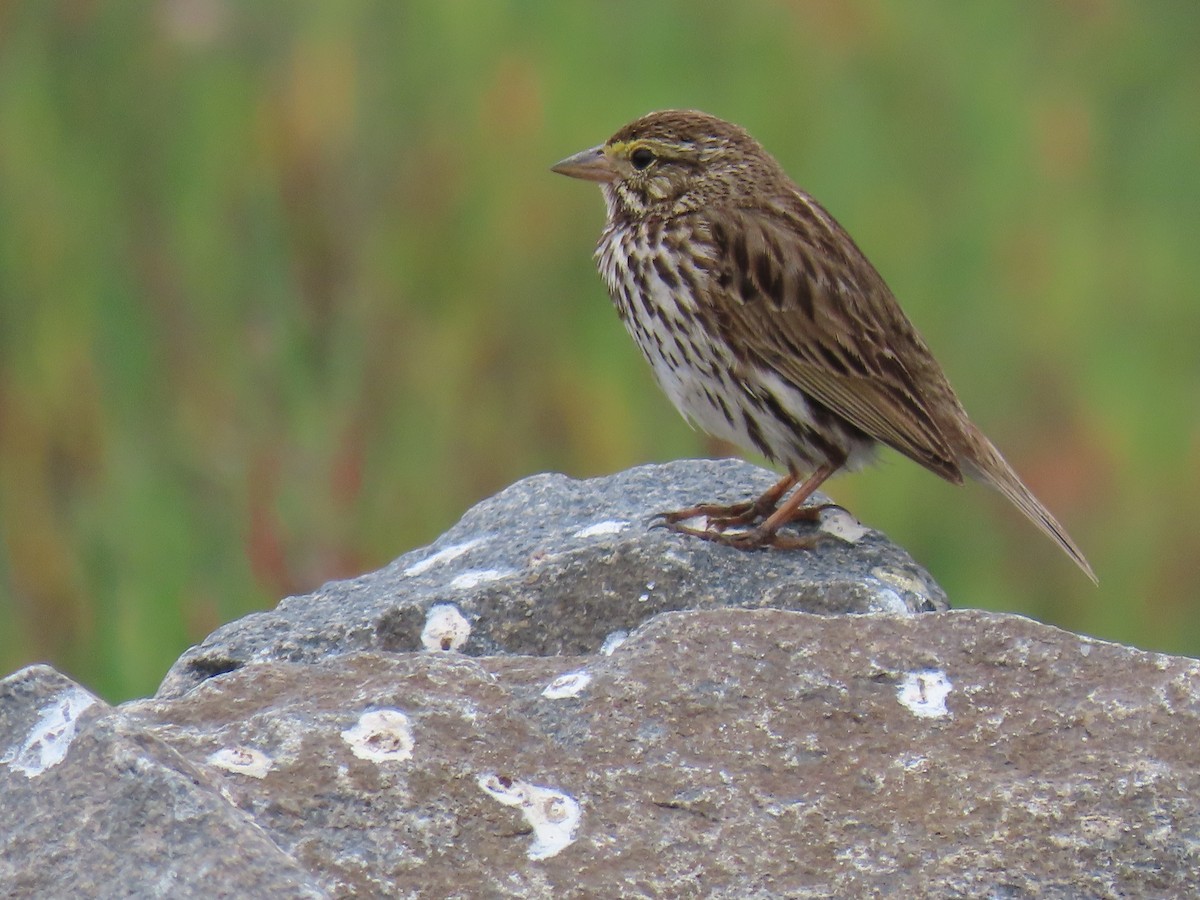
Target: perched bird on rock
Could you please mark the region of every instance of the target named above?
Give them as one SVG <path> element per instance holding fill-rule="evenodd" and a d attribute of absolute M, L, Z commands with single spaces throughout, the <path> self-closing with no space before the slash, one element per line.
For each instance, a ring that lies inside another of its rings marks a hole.
<path fill-rule="evenodd" d="M 698 111 L 669 110 L 651 113 L 623 127 L 605 143 L 560 161 L 552 171 L 601 184 L 608 216 L 596 254 L 601 275 L 624 324 L 653 368 L 656 380 L 682 415 L 706 432 L 786 467 L 788 474 L 758 499 L 728 506 L 708 504 L 662 514 L 665 523 L 674 530 L 741 548 L 806 546 L 812 541 L 779 533 L 782 525 L 817 514 L 805 501 L 830 475 L 870 463 L 878 444 L 886 444 L 954 484 L 969 476 L 997 489 L 1064 550 L 1094 582 L 1095 574 L 1072 538 L 1026 486 L 987 437 L 969 419 L 942 370 L 878 272 L 828 212 L 793 183 L 778 163 L 742 128 Z M 703 529 L 685 524 L 701 515 L 708 519 Z"/>

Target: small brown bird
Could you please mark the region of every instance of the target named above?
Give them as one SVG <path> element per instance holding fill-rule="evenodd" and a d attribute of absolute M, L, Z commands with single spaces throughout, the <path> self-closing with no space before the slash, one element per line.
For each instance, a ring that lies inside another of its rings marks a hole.
<path fill-rule="evenodd" d="M 937 362 L 884 281 L 844 229 L 742 128 L 700 112 L 672 110 L 651 113 L 623 127 L 602 145 L 577 153 L 552 167 L 556 173 L 601 183 L 608 216 L 596 253 L 598 267 L 621 319 L 652 367 L 658 383 L 684 417 L 708 433 L 787 467 L 788 474 L 758 499 L 730 506 L 709 504 L 662 514 L 672 529 L 741 548 L 808 546 L 811 541 L 779 535 L 780 526 L 818 513 L 803 503 L 833 473 L 871 463 L 878 443 L 886 444 L 951 482 L 961 484 L 967 474 L 997 489 L 1053 540 L 1096 582 L 1092 568 L 1065 530 L 1028 489 L 989 439 L 971 422 Z M 708 519 L 703 530 L 683 524 L 702 514 Z"/>

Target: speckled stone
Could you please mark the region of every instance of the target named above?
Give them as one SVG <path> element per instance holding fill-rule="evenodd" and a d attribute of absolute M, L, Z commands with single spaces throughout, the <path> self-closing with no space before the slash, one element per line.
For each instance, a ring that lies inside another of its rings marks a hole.
<path fill-rule="evenodd" d="M 172 747 L 171 727 L 147 728 L 143 721 L 111 707 L 48 666 L 31 666 L 0 682 L 0 896 L 15 898 L 169 897 L 174 898 L 320 898 L 330 896 L 303 862 L 279 847 L 221 792 L 219 782 L 201 758 L 189 758 Z"/>
<path fill-rule="evenodd" d="M 431 608 L 438 606 L 455 609 L 469 626 L 469 635 L 451 642 L 465 655 L 523 654 L 538 655 L 595 653 L 612 633 L 628 632 L 661 611 L 726 607 L 791 609 L 824 614 L 920 612 L 947 608 L 946 596 L 924 569 L 882 535 L 869 529 L 853 544 L 810 525 L 798 526 L 822 537 L 813 550 L 767 550 L 749 553 L 649 526 L 655 513 L 705 502 L 733 502 L 754 496 L 774 483 L 777 474 L 736 460 L 688 460 L 634 468 L 609 477 L 579 480 L 552 473 L 526 478 L 474 507 L 432 545 L 410 552 L 378 572 L 326 585 L 310 595 L 285 599 L 275 610 L 246 617 L 221 628 L 181 657 L 161 686 L 159 697 L 179 696 L 212 675 L 231 671 L 253 660 L 317 660 L 336 653 L 373 649 L 401 652 L 421 649 Z"/>
<path fill-rule="evenodd" d="M 1200 664 L 1084 638 L 1015 616 L 947 609 L 941 590 L 900 549 L 845 520 L 813 550 L 745 553 L 645 526 L 654 512 L 704 501 L 742 499 L 770 485 L 773 474 L 741 463 L 690 461 L 581 482 L 552 474 L 527 479 L 471 510 L 444 537 L 373 574 L 335 584 L 222 628 L 180 658 L 155 698 L 111 707 L 47 666 L 29 667 L 0 682 L 0 895 L 25 897 L 317 898 L 868 897 L 1109 898 L 1193 896 L 1200 854 Z"/>
<path fill-rule="evenodd" d="M 1019 617 L 964 610 L 921 615 L 821 616 L 776 609 L 665 612 L 637 629 L 609 654 L 468 657 L 456 652 L 352 653 L 304 663 L 268 661 L 206 680 L 186 696 L 83 709 L 63 760 L 33 776 L 0 765 L 0 883 L 20 896 L 397 897 L 680 897 L 761 898 L 894 897 L 1112 898 L 1193 896 L 1200 853 L 1200 664 L 1078 637 Z M 76 687 L 44 667 L 0 682 L 0 735 L 19 746 L 43 712 Z"/>

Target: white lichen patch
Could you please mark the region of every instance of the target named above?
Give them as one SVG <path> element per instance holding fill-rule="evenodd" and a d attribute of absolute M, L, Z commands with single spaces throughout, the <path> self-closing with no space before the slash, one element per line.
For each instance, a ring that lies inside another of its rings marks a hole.
<path fill-rule="evenodd" d="M 273 767 L 273 759 L 264 753 L 253 748 L 242 746 L 222 747 L 211 754 L 205 759 L 210 766 L 231 772 L 259 779 L 263 778 Z"/>
<path fill-rule="evenodd" d="M 426 620 L 421 636 L 421 641 L 424 648 L 431 651 L 458 651 L 464 646 L 471 633 L 471 625 L 454 604 L 434 604 L 428 611 Z"/>
<path fill-rule="evenodd" d="M 519 808 L 534 834 L 533 842 L 527 851 L 527 857 L 532 860 L 540 860 L 555 856 L 574 841 L 582 815 L 581 804 L 564 792 L 486 772 L 477 778 L 479 787 L 501 804 Z"/>
<path fill-rule="evenodd" d="M 876 567 L 871 570 L 871 574 L 881 581 L 896 589 L 921 596 L 928 597 L 929 593 L 929 586 L 918 577 L 910 573 L 897 569 L 886 567 Z"/>
<path fill-rule="evenodd" d="M 542 692 L 542 696 L 548 699 L 562 699 L 576 697 L 588 686 L 592 679 L 591 674 L 584 670 L 577 670 L 559 676 L 550 682 Z"/>
<path fill-rule="evenodd" d="M 358 758 L 378 762 L 401 762 L 411 758 L 414 746 L 413 728 L 407 715 L 397 709 L 376 709 L 363 713 L 355 726 L 341 732 L 341 736 Z"/>
<path fill-rule="evenodd" d="M 515 574 L 509 570 L 487 569 L 477 569 L 464 572 L 454 578 L 449 584 L 452 589 L 461 590 L 470 589 L 482 584 L 507 578 Z"/>
<path fill-rule="evenodd" d="M 629 638 L 629 632 L 625 630 L 617 630 L 608 634 L 599 650 L 600 654 L 606 656 L 610 656 Z"/>
<path fill-rule="evenodd" d="M 483 537 L 474 539 L 447 547 L 408 567 L 402 572 L 406 576 L 417 576 L 436 566 L 453 560 L 461 556 L 484 541 Z"/>
<path fill-rule="evenodd" d="M 914 715 L 923 718 L 937 718 L 951 715 L 946 705 L 946 700 L 954 687 L 944 672 L 937 670 L 924 670 L 918 672 L 908 673 L 902 680 L 897 690 L 897 696 L 900 703 Z"/>
<path fill-rule="evenodd" d="M 61 692 L 39 710 L 39 719 L 21 744 L 11 746 L 0 759 L 2 763 L 32 779 L 63 761 L 76 734 L 77 720 L 84 711 L 97 702 L 97 698 L 81 687 L 75 686 Z"/>
<path fill-rule="evenodd" d="M 598 536 L 617 534 L 629 527 L 630 523 L 626 521 L 614 520 L 605 520 L 585 527 L 575 532 L 574 536 L 577 538 L 588 538 Z"/>
<path fill-rule="evenodd" d="M 820 529 L 825 532 L 849 543 L 857 543 L 864 537 L 871 533 L 871 529 L 864 526 L 852 515 L 841 507 L 833 506 L 822 509 L 819 514 Z"/>

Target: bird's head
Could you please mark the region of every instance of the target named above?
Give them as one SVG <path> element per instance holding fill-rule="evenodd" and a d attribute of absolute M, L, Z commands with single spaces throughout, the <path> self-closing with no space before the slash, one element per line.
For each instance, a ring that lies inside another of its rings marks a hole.
<path fill-rule="evenodd" d="M 749 134 L 740 127 L 701 112 L 689 110 L 666 110 L 649 114 L 621 128 L 607 142 L 564 159 L 551 168 L 557 173 L 601 183 L 611 218 L 636 219 L 681 214 L 715 204 L 737 204 L 781 174 L 778 165 Z"/>

